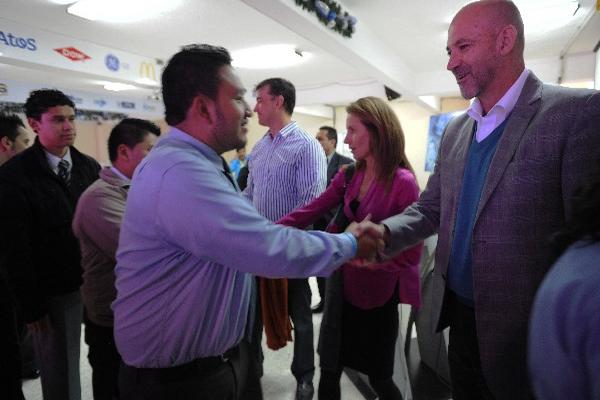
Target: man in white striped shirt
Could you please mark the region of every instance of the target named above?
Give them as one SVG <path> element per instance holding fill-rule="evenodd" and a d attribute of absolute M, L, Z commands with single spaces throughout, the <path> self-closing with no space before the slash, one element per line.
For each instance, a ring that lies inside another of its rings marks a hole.
<path fill-rule="evenodd" d="M 250 156 L 248 185 L 244 193 L 252 202 L 260 214 L 271 220 L 276 221 L 297 208 L 306 204 L 321 194 L 325 190 L 327 164 L 324 151 L 316 139 L 300 128 L 291 118 L 295 103 L 295 88 L 289 81 L 279 78 L 271 78 L 260 83 L 255 87 L 256 105 L 254 110 L 258 115 L 259 123 L 269 129 L 262 139 L 256 144 Z M 288 310 L 294 326 L 294 354 L 291 370 L 298 383 L 296 394 L 296 399 L 311 399 L 314 392 L 312 381 L 315 369 L 314 362 L 313 333 L 312 317 L 310 305 L 311 293 L 307 279 L 288 279 Z"/>

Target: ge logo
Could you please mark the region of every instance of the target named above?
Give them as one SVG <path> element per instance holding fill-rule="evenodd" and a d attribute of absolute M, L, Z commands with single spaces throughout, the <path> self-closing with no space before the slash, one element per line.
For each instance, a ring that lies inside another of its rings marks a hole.
<path fill-rule="evenodd" d="M 112 71 L 118 71 L 119 69 L 119 63 L 120 65 L 119 59 L 115 56 L 111 54 L 107 54 L 105 58 L 105 64 L 108 69 Z"/>

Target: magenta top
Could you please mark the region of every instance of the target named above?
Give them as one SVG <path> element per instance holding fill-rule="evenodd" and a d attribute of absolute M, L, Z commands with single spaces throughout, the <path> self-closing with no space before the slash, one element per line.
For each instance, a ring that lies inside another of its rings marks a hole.
<path fill-rule="evenodd" d="M 355 214 L 349 204 L 357 198 L 364 175 L 364 170 L 357 170 L 344 191 L 345 176 L 343 171 L 337 173 L 324 193 L 303 207 L 295 210 L 278 221 L 279 224 L 303 228 L 311 224 L 328 211 L 343 201 L 345 214 L 352 221 L 361 221 L 370 213 L 372 222 L 378 222 L 386 218 L 400 213 L 408 206 L 417 200 L 419 191 L 414 175 L 408 169 L 398 168 L 394 177 L 390 190 L 386 191 L 385 183 L 373 182 L 361 202 Z M 420 307 L 419 262 L 422 249 L 422 243 L 406 250 L 391 260 L 361 268 L 348 263 L 342 266 L 342 271 L 345 301 L 361 309 L 370 309 L 381 306 L 389 300 L 397 286 L 400 302 Z"/>

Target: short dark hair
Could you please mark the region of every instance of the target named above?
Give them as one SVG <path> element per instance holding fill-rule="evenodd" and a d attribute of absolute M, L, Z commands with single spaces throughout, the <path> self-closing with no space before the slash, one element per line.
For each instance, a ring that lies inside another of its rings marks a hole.
<path fill-rule="evenodd" d="M 39 89 L 31 92 L 24 105 L 25 113 L 28 118 L 32 118 L 39 121 L 42 115 L 50 108 L 57 106 L 69 106 L 75 109 L 75 105 L 72 100 L 61 91 L 53 89 Z"/>
<path fill-rule="evenodd" d="M 170 59 L 162 74 L 162 92 L 165 109 L 165 120 L 170 125 L 175 125 L 185 120 L 187 112 L 197 94 L 202 94 L 212 99 L 216 99 L 220 82 L 219 69 L 224 66 L 231 65 L 231 56 L 225 48 L 206 44 L 185 46 Z"/>
<path fill-rule="evenodd" d="M 16 114 L 0 114 L 0 138 L 4 137 L 8 137 L 11 142 L 14 142 L 19 133 L 18 130 L 19 127 L 26 128 L 23 122 Z"/>
<path fill-rule="evenodd" d="M 128 147 L 132 148 L 139 143 L 143 141 L 148 134 L 160 135 L 160 128 L 155 124 L 147 120 L 132 118 L 126 118 L 117 124 L 111 131 L 108 141 L 108 149 L 110 161 L 113 162 L 118 158 L 117 150 L 119 145 L 124 144 Z"/>
<path fill-rule="evenodd" d="M 293 84 L 287 80 L 280 78 L 269 78 L 259 83 L 255 88 L 255 92 L 264 87 L 269 86 L 269 93 L 272 95 L 277 96 L 281 95 L 284 100 L 284 106 L 288 114 L 292 115 L 295 105 L 295 88 Z"/>
<path fill-rule="evenodd" d="M 330 140 L 335 140 L 337 146 L 338 141 L 337 130 L 334 128 L 330 126 L 322 126 L 318 129 L 326 131 L 327 138 Z"/>

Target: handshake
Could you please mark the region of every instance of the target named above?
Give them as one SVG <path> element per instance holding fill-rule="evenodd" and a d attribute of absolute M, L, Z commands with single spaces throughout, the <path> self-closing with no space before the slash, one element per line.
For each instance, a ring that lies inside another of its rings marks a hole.
<path fill-rule="evenodd" d="M 351 263 L 361 265 L 368 265 L 373 263 L 382 261 L 381 254 L 388 240 L 389 233 L 384 225 L 371 222 L 371 215 L 369 214 L 362 222 L 353 222 L 347 227 L 346 232 L 350 233 L 355 236 L 358 242 L 358 247 L 356 257 Z"/>

